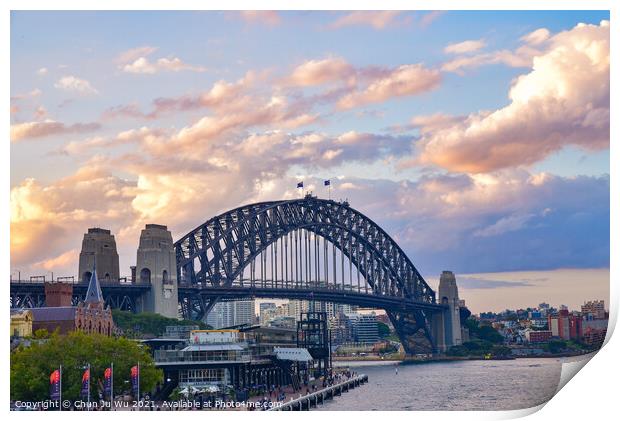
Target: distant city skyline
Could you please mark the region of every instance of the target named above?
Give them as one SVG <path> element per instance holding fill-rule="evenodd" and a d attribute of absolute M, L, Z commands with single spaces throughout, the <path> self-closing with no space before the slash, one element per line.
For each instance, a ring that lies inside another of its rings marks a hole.
<path fill-rule="evenodd" d="M 576 306 L 584 300 L 609 298 L 609 11 L 420 12 L 37 12 L 13 11 L 11 19 L 11 271 L 29 275 L 77 276 L 79 248 L 83 233 L 90 227 L 109 228 L 116 237 L 122 277 L 135 262 L 139 235 L 146 223 L 167 224 L 175 240 L 210 217 L 245 203 L 300 197 L 296 185 L 303 180 L 305 190 L 327 198 L 323 180 L 330 180 L 331 198 L 348 201 L 392 235 L 433 288 L 442 269 L 456 272 L 462 297 L 474 312 L 526 306 L 540 301 Z"/>

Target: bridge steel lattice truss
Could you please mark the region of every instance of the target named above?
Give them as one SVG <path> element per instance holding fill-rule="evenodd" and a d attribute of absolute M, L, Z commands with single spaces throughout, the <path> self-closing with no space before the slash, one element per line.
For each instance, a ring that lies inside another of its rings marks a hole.
<path fill-rule="evenodd" d="M 303 199 L 267 202 L 246 205 L 212 218 L 183 237 L 175 243 L 180 306 L 185 318 L 204 318 L 217 302 L 249 297 L 263 298 L 282 298 L 341 303 L 385 309 L 407 352 L 413 352 L 411 343 L 425 337 L 433 351 L 437 350 L 431 327 L 432 314 L 445 311 L 445 306 L 437 303 L 435 294 L 397 243 L 379 225 L 346 203 L 307 196 Z"/>

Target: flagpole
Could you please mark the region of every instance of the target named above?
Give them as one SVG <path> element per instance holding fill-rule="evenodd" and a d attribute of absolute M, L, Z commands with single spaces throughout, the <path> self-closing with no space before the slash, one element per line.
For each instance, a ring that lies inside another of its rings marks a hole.
<path fill-rule="evenodd" d="M 113 405 L 114 399 L 114 393 L 113 389 L 114 381 L 113 383 L 114 373 L 113 366 L 113 362 L 111 362 L 111 383 L 110 394 L 111 406 L 113 409 L 114 403 Z"/>
<path fill-rule="evenodd" d="M 137 366 L 137 386 L 138 404 L 138 411 L 140 411 L 140 366 L 138 361 Z"/>
<path fill-rule="evenodd" d="M 89 362 L 88 365 L 88 376 L 87 401 L 87 411 L 90 411 L 90 390 L 91 376 L 91 372 L 90 368 L 91 366 Z"/>
<path fill-rule="evenodd" d="M 62 365 L 60 365 L 59 368 L 59 410 L 62 411 Z"/>

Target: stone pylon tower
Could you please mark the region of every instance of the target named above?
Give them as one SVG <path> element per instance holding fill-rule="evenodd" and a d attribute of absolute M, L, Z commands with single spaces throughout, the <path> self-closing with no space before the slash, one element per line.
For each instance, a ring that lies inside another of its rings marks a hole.
<path fill-rule="evenodd" d="M 93 268 L 96 261 L 96 269 L 97 277 L 104 282 L 113 281 L 118 281 L 119 277 L 119 257 L 117 252 L 115 238 L 108 229 L 96 228 L 89 228 L 87 233 L 84 234 L 79 260 L 79 272 L 80 281 L 84 283 L 89 283 L 93 272 Z"/>
<path fill-rule="evenodd" d="M 172 236 L 165 225 L 147 224 L 141 233 L 137 254 L 136 273 L 136 283 L 150 283 L 151 287 L 145 296 L 142 311 L 154 312 L 172 318 L 178 318 L 178 294 L 176 278 L 176 259 Z"/>
<path fill-rule="evenodd" d="M 448 310 L 444 313 L 445 341 L 445 345 L 448 347 L 462 344 L 460 317 L 460 308 L 458 290 L 454 273 L 450 271 L 443 271 L 440 277 L 438 292 L 440 303 L 448 305 Z"/>

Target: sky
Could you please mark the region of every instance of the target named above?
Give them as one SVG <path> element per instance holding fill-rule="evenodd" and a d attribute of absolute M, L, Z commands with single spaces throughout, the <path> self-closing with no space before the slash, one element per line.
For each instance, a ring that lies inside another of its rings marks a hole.
<path fill-rule="evenodd" d="M 424 12 L 206 12 L 15 12 L 11 12 L 11 270 L 25 276 L 53 273 L 57 276 L 76 275 L 82 236 L 89 226 L 109 227 L 115 235 L 123 274 L 133 265 L 140 231 L 146 223 L 166 224 L 177 239 L 211 217 L 245 203 L 299 197 L 298 180 L 319 197 L 328 197 L 322 180 L 331 179 L 331 198 L 345 200 L 379 224 L 394 238 L 433 287 L 441 270 L 455 270 L 464 297 L 479 309 L 535 305 L 542 301 L 575 306 L 587 299 L 607 298 L 609 283 L 609 12 L 602 11 Z"/>

